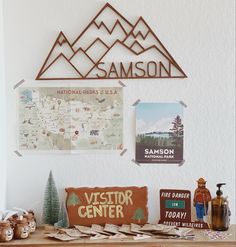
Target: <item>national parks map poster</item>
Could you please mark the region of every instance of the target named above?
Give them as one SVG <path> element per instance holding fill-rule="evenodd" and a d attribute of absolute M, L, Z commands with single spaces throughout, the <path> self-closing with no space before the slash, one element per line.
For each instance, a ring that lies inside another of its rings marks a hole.
<path fill-rule="evenodd" d="M 183 106 L 179 103 L 139 103 L 136 107 L 136 161 L 140 163 L 180 163 L 183 159 L 184 126 L 183 123 Z"/>
<path fill-rule="evenodd" d="M 123 99 L 121 87 L 101 87 L 97 88 L 87 87 L 21 87 L 19 90 L 19 125 L 18 123 L 19 147 L 20 150 L 44 150 L 48 151 L 57 150 L 118 150 L 122 149 L 123 129 Z"/>

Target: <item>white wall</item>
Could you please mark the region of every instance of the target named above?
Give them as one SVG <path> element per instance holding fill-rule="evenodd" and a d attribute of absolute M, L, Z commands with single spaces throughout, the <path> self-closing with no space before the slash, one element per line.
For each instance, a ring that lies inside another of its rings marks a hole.
<path fill-rule="evenodd" d="M 21 159 L 13 153 L 16 145 L 16 95 L 13 89 L 13 85 L 22 79 L 33 80 L 58 33 L 62 29 L 71 41 L 77 36 L 103 5 L 106 1 L 80 0 L 5 0 L 4 14 L 5 20 L 7 111 L 7 136 L 9 142 L 7 148 L 7 164 L 8 168 L 7 183 L 7 204 L 9 208 L 16 206 L 36 209 L 40 215 L 45 185 L 50 169 L 52 169 L 58 187 L 61 192 L 65 186 L 108 186 L 147 185 L 149 189 L 149 198 L 150 222 L 158 221 L 159 213 L 159 203 L 158 194 L 160 188 L 180 188 L 194 190 L 196 186 L 196 179 L 202 176 L 208 181 L 207 185 L 214 196 L 216 188 L 215 184 L 219 182 L 227 182 L 224 191 L 229 197 L 232 213 L 232 222 L 236 223 L 235 215 L 235 86 L 234 67 L 235 69 L 234 25 L 234 0 L 223 1 L 219 0 L 147 0 L 113 0 L 109 1 L 113 6 L 126 15 L 133 21 L 140 15 L 144 17 L 176 60 L 188 75 L 188 79 L 142 80 L 124 80 L 125 85 L 124 110 L 125 147 L 129 150 L 123 157 L 111 154 L 53 155 L 24 155 Z M 156 102 L 180 100 L 184 101 L 188 106 L 185 111 L 185 164 L 181 167 L 174 165 L 147 165 L 137 166 L 130 161 L 134 156 L 134 134 L 135 114 L 132 105 L 138 99 L 147 102 Z M 77 85 L 87 85 L 85 81 Z M 99 86 L 99 81 L 93 84 Z"/>
<path fill-rule="evenodd" d="M 0 142 L 0 195 L 0 211 L 5 209 L 6 201 L 6 123 L 6 105 L 5 88 L 4 67 L 4 47 L 3 26 L 3 2 L 4 1 L 0 0 L 0 55 L 1 53 L 0 60 L 0 109 L 2 117 L 0 124 L 1 135 Z"/>

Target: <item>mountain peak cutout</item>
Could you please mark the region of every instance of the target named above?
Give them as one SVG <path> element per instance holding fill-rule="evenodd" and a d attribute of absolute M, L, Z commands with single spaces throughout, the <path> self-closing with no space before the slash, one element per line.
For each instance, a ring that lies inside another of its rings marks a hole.
<path fill-rule="evenodd" d="M 58 36 L 57 42 L 60 46 L 61 45 L 64 43 L 69 43 L 66 37 L 62 31 L 61 30 Z"/>
<path fill-rule="evenodd" d="M 138 36 L 136 35 L 140 34 L 144 40 L 145 38 L 150 30 L 151 30 L 150 28 L 142 17 L 139 17 L 138 21 L 136 23 L 133 28 L 131 32 L 134 33 L 132 34 Z"/>
<path fill-rule="evenodd" d="M 35 80 L 64 80 L 69 79 L 74 80 L 79 79 L 110 79 L 110 70 L 115 70 L 114 66 L 121 66 L 130 62 L 133 67 L 132 63 L 143 63 L 144 68 L 140 68 L 145 71 L 145 76 L 136 78 L 186 78 L 186 75 L 164 46 L 145 20 L 140 16 L 137 21 L 133 24 L 122 15 L 110 4 L 106 3 L 103 7 L 81 33 L 73 42 L 69 42 L 65 34 L 61 31 L 57 37 Z M 104 70 L 102 78 L 96 74 L 91 75 L 92 70 Z M 124 70 L 123 66 L 116 72 L 117 78 L 124 78 L 118 72 Z M 66 71 L 66 76 L 63 76 L 63 69 L 62 62 L 65 61 Z M 52 72 L 54 68 L 59 71 L 58 67 L 62 67 L 60 73 L 56 77 L 56 72 Z M 127 78 L 135 78 L 135 73 L 131 77 L 126 72 Z M 71 69 L 73 75 L 69 76 L 69 65 Z M 48 75 L 51 71 L 53 76 Z M 152 69 L 149 68 L 151 63 Z M 98 66 L 104 66 L 103 68 Z"/>
<path fill-rule="evenodd" d="M 48 68 L 57 57 L 62 54 L 65 58 L 69 59 L 74 53 L 75 52 L 73 49 L 73 48 L 63 32 L 61 30 L 48 55 L 43 65 L 38 74 L 36 79 L 40 78 L 42 75 Z"/>
<path fill-rule="evenodd" d="M 98 13 L 94 18 L 93 21 L 94 22 L 99 26 L 103 22 L 109 29 L 109 25 L 114 26 L 114 22 L 115 24 L 118 20 L 124 30 L 125 29 L 127 33 L 133 26 L 127 19 L 116 10 L 113 6 L 108 3 L 107 2 L 104 6 Z"/>

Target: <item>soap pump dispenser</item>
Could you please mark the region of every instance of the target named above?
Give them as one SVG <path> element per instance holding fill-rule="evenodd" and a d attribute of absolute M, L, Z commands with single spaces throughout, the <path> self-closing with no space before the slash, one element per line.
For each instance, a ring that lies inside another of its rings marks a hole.
<path fill-rule="evenodd" d="M 226 184 L 224 183 L 220 183 L 218 184 L 217 185 L 218 189 L 216 193 L 217 196 L 216 197 L 212 199 L 212 207 L 211 211 L 212 215 L 212 229 L 214 230 L 223 231 L 228 230 L 229 226 L 229 220 L 230 212 L 228 203 L 227 199 L 222 196 L 223 194 L 221 187 L 221 186 Z"/>

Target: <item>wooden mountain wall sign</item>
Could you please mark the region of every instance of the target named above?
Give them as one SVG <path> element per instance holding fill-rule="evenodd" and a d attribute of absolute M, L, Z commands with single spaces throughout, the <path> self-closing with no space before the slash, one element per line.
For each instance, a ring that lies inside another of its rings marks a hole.
<path fill-rule="evenodd" d="M 167 50 L 143 18 L 139 17 L 135 25 L 130 22 L 107 2 L 104 6 L 83 31 L 73 42 L 69 41 L 63 32 L 60 32 L 37 76 L 35 80 L 69 80 L 92 79 L 122 79 L 167 78 L 186 78 L 187 76 Z"/>

